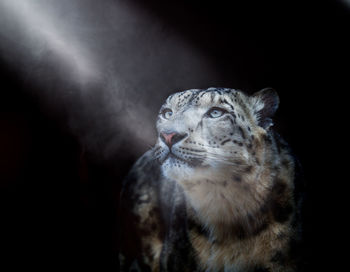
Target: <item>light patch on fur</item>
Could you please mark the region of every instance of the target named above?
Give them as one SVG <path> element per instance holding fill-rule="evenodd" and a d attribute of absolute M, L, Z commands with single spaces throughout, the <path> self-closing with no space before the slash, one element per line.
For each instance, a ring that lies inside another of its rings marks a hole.
<path fill-rule="evenodd" d="M 151 267 L 152 269 L 151 271 L 157 272 L 160 271 L 159 263 L 158 259 L 159 260 L 163 244 L 164 243 L 158 239 L 160 238 L 153 236 L 151 237 L 147 237 L 146 239 L 142 239 L 142 241 L 143 247 L 147 247 L 150 252 L 148 253 L 151 255 L 143 255 L 143 261 Z"/>
<path fill-rule="evenodd" d="M 183 187 L 189 202 L 196 212 L 201 221 L 206 227 L 210 234 L 216 239 L 223 239 L 228 236 L 230 231 L 225 228 L 236 222 L 245 222 L 248 213 L 252 214 L 257 213 L 267 196 L 267 192 L 263 189 L 259 190 L 254 189 L 258 187 L 265 188 L 270 185 L 261 183 L 255 179 L 257 173 L 248 174 L 243 180 L 237 181 L 233 180 L 234 172 L 230 172 L 225 175 L 222 172 L 220 179 L 212 175 L 200 175 L 200 179 L 196 177 L 190 180 L 182 180 L 178 181 Z M 249 226 L 248 221 L 245 225 Z M 264 193 L 259 193 L 260 190 Z"/>

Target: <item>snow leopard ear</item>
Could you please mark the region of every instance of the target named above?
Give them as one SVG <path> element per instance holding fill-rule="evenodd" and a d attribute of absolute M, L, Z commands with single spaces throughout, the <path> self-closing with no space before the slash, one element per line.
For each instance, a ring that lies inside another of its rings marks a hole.
<path fill-rule="evenodd" d="M 270 88 L 264 88 L 251 96 L 252 103 L 254 114 L 258 123 L 258 125 L 264 128 L 265 129 L 267 129 L 273 125 L 273 123 L 272 118 L 276 111 L 279 105 L 279 97 L 277 93 L 274 89 Z"/>

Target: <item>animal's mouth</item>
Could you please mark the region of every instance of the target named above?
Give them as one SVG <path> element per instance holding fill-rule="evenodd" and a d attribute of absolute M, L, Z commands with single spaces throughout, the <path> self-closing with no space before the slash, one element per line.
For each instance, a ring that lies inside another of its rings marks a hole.
<path fill-rule="evenodd" d="M 195 158 L 185 159 L 175 154 L 170 151 L 169 152 L 161 162 L 162 165 L 166 160 L 170 159 L 174 159 L 187 165 L 191 167 L 197 167 L 201 165 L 202 165 L 203 159 Z"/>
<path fill-rule="evenodd" d="M 189 162 L 184 159 L 176 155 L 170 151 L 169 152 L 163 160 L 162 163 L 164 163 L 167 159 L 172 158 L 173 158 L 185 163 L 187 163 Z"/>

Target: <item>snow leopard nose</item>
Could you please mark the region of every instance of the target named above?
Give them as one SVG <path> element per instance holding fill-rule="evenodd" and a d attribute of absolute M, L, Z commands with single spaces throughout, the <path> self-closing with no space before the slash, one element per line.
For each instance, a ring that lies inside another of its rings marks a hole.
<path fill-rule="evenodd" d="M 171 133 L 165 132 L 161 132 L 160 135 L 161 140 L 170 148 L 175 144 L 183 139 L 188 135 L 187 133 L 183 134 L 181 134 L 174 132 L 169 132 Z"/>

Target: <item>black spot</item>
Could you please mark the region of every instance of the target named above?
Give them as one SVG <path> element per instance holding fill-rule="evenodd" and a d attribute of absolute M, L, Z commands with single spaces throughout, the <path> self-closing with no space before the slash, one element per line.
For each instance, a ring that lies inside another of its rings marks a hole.
<path fill-rule="evenodd" d="M 263 215 L 268 213 L 270 210 L 269 201 L 265 201 L 267 202 L 265 203 L 262 205 L 261 205 L 259 210 L 262 215 L 263 213 Z"/>
<path fill-rule="evenodd" d="M 285 265 L 287 260 L 286 261 L 286 256 L 280 251 L 278 251 L 272 256 L 271 261 L 272 262 L 277 263 L 281 265 Z"/>
<path fill-rule="evenodd" d="M 225 99 L 224 98 L 224 103 L 228 104 L 233 111 L 234 109 L 234 107 Z"/>
<path fill-rule="evenodd" d="M 223 145 L 228 142 L 230 142 L 230 139 L 228 139 L 226 140 L 222 142 L 221 141 L 221 145 Z"/>
<path fill-rule="evenodd" d="M 245 134 L 242 128 L 240 127 L 238 127 L 239 130 L 243 139 L 247 139 L 246 138 Z"/>
<path fill-rule="evenodd" d="M 153 233 L 154 229 L 153 229 L 147 224 L 146 224 L 142 226 L 140 225 L 139 231 L 140 235 L 143 235 L 140 237 L 144 237 L 149 236 Z"/>
<path fill-rule="evenodd" d="M 238 239 L 242 240 L 246 238 L 247 238 L 247 233 L 245 229 L 242 225 L 238 225 L 236 226 L 235 227 L 235 232 L 237 236 Z"/>
<path fill-rule="evenodd" d="M 265 137 L 264 138 L 267 144 L 272 144 L 272 140 L 270 136 L 269 135 L 265 135 Z"/>
<path fill-rule="evenodd" d="M 156 230 L 157 228 L 157 224 L 153 222 L 150 226 L 152 230 Z"/>
<path fill-rule="evenodd" d="M 252 171 L 253 167 L 252 165 L 248 165 L 244 170 L 245 173 L 250 173 Z"/>
<path fill-rule="evenodd" d="M 257 225 L 256 222 L 254 227 L 253 230 L 250 235 L 252 236 L 256 236 L 260 234 L 263 231 L 267 229 L 269 225 L 268 221 L 263 221 L 263 222 Z"/>
<path fill-rule="evenodd" d="M 159 208 L 155 207 L 153 208 L 149 211 L 149 217 L 158 216 L 160 215 L 160 211 Z"/>
<path fill-rule="evenodd" d="M 276 178 L 275 183 L 272 189 L 273 193 L 277 196 L 280 196 L 284 194 L 287 188 L 286 183 L 279 179 L 277 179 Z"/>
<path fill-rule="evenodd" d="M 235 160 L 233 163 L 236 165 L 242 165 L 244 162 L 241 160 Z M 234 152 L 235 154 L 238 152 Z"/>
<path fill-rule="evenodd" d="M 259 266 L 255 267 L 253 271 L 256 272 L 270 272 L 270 269 L 267 268 L 262 266 Z"/>
<path fill-rule="evenodd" d="M 283 223 L 288 220 L 290 216 L 293 211 L 293 208 L 291 204 L 290 203 L 284 204 L 274 203 L 273 207 L 272 209 L 274 218 L 277 222 L 282 223 Z"/>
<path fill-rule="evenodd" d="M 205 230 L 206 229 L 202 226 L 197 222 L 191 218 L 189 217 L 187 222 L 189 230 L 193 231 L 202 236 L 209 238 L 209 233 Z"/>
<path fill-rule="evenodd" d="M 234 181 L 237 182 L 241 182 L 242 180 L 241 176 L 238 175 L 234 175 L 233 178 Z"/>
<path fill-rule="evenodd" d="M 287 168 L 288 167 L 289 167 L 290 162 L 287 160 L 282 160 L 281 163 L 283 166 Z"/>
<path fill-rule="evenodd" d="M 293 211 L 293 207 L 289 199 L 287 199 L 288 195 L 287 194 L 287 187 L 286 183 L 279 179 L 277 179 L 272 189 L 272 192 L 270 205 L 273 217 L 277 222 L 282 223 L 283 223 L 288 220 L 290 216 Z"/>
<path fill-rule="evenodd" d="M 228 115 L 227 114 L 224 120 L 226 120 L 224 121 L 229 120 L 232 125 L 234 124 L 234 121 L 231 119 L 232 117 Z"/>

